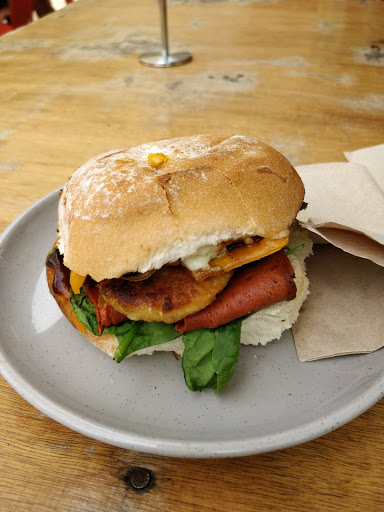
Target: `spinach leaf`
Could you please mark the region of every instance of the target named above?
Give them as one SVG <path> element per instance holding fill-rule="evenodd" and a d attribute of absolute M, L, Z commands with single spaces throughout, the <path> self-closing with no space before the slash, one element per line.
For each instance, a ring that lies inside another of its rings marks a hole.
<path fill-rule="evenodd" d="M 116 334 L 108 328 L 104 329 L 104 333 L 108 329 L 107 333 L 111 334 L 115 334 L 116 337 L 118 339 L 119 345 L 115 351 L 113 358 L 119 363 L 132 352 L 129 351 L 132 342 L 140 328 L 141 327 L 140 322 L 124 322 L 123 326 L 127 328 L 125 333 L 120 332 L 119 334 Z M 119 330 L 122 331 L 122 329 Z M 110 326 L 111 327 L 115 326 Z"/>
<path fill-rule="evenodd" d="M 183 335 L 183 340 L 185 347 L 183 354 L 182 364 L 186 385 L 193 391 L 200 391 L 205 388 L 212 388 L 217 394 L 228 385 L 234 373 L 239 356 L 241 325 L 242 319 L 238 319 L 215 329 L 200 329 L 189 332 Z"/>
<path fill-rule="evenodd" d="M 180 336 L 173 326 L 160 322 L 146 322 L 128 320 L 120 324 L 105 327 L 103 332 L 107 334 L 114 334 L 119 342 L 119 345 L 114 354 L 114 358 L 117 362 L 121 362 L 127 356 L 138 350 L 170 341 Z M 97 319 L 94 307 L 87 297 L 84 287 L 82 287 L 79 294 L 74 294 L 72 289 L 70 293 L 70 300 L 71 306 L 75 314 L 82 324 L 91 332 L 95 335 L 99 336 Z"/>
<path fill-rule="evenodd" d="M 207 387 L 212 387 L 211 382 L 215 375 L 215 370 L 212 361 L 212 351 L 215 345 L 215 335 L 214 330 L 204 329 L 197 329 L 186 333 L 182 336 L 185 347 L 182 359 L 182 365 L 185 381 L 189 389 L 193 391 L 199 391 Z"/>
<path fill-rule="evenodd" d="M 126 320 L 126 321 L 120 324 L 116 325 L 112 325 L 104 328 L 104 332 L 107 334 L 112 334 L 116 336 L 123 336 L 128 333 L 131 328 L 136 322 L 132 320 Z"/>
<path fill-rule="evenodd" d="M 110 334 L 114 334 L 119 341 L 119 345 L 114 354 L 114 358 L 117 362 L 121 362 L 124 358 L 141 349 L 161 344 L 173 340 L 181 335 L 174 329 L 173 325 L 167 324 L 160 322 L 143 322 L 145 321 L 132 322 L 128 321 L 116 326 L 105 327 L 104 332 Z"/>
<path fill-rule="evenodd" d="M 84 287 L 81 287 L 79 294 L 74 294 L 71 288 L 70 295 L 70 303 L 73 311 L 81 323 L 91 332 L 95 335 L 99 336 L 98 328 L 98 324 L 94 307 L 87 297 Z"/>
<path fill-rule="evenodd" d="M 289 248 L 289 246 L 284 246 L 285 253 L 287 256 L 296 252 L 303 249 L 305 247 L 305 243 L 304 243 L 300 245 L 295 247 L 296 248 Z"/>
<path fill-rule="evenodd" d="M 215 393 L 218 393 L 225 388 L 232 378 L 239 358 L 241 330 L 241 320 L 235 320 L 216 329 L 215 332 L 216 343 L 212 353 L 212 359 L 216 372 L 216 385 L 214 389 Z"/>

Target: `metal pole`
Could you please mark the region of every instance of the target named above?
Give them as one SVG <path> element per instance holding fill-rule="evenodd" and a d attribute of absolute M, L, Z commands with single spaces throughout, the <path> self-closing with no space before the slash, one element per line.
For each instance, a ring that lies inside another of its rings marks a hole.
<path fill-rule="evenodd" d="M 185 64 L 191 61 L 193 56 L 188 52 L 179 52 L 172 54 L 169 53 L 168 33 L 167 14 L 167 5 L 166 0 L 159 0 L 160 14 L 161 41 L 162 45 L 161 52 L 151 52 L 143 54 L 139 57 L 139 61 L 146 66 L 157 67 L 171 67 Z"/>
<path fill-rule="evenodd" d="M 167 14 L 167 7 L 166 0 L 159 0 L 160 14 L 161 29 L 162 49 L 162 54 L 165 61 L 167 61 L 169 57 L 168 31 Z"/>

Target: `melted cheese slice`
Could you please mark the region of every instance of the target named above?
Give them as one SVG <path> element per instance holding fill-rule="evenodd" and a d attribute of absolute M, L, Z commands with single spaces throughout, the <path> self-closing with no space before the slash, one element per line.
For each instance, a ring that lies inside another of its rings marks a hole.
<path fill-rule="evenodd" d="M 278 239 L 272 239 L 264 238 L 256 242 L 250 246 L 246 245 L 234 248 L 223 255 L 213 259 L 209 263 L 207 267 L 192 272 L 194 279 L 198 281 L 202 281 L 208 277 L 230 271 L 241 266 L 263 258 L 281 249 L 288 244 L 289 237 L 286 237 Z"/>
<path fill-rule="evenodd" d="M 76 316 L 73 312 L 73 314 L 72 317 L 75 324 L 76 324 L 76 328 L 78 329 L 81 334 L 85 334 L 87 330 L 85 327 Z"/>
<path fill-rule="evenodd" d="M 83 285 L 86 278 L 86 276 L 82 276 L 73 271 L 71 271 L 70 276 L 70 285 L 72 289 L 75 294 L 79 294 L 81 286 Z"/>

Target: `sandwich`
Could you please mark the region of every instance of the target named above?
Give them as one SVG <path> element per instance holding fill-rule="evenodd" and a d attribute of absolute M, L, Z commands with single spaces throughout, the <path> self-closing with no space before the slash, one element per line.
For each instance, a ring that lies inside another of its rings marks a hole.
<path fill-rule="evenodd" d="M 119 362 L 132 355 L 151 354 L 156 350 L 170 351 L 180 355 L 186 384 L 194 392 L 210 387 L 217 393 L 226 387 L 233 376 L 240 351 L 240 344 L 264 344 L 278 337 L 296 321 L 300 308 L 308 293 L 304 259 L 311 251 L 311 243 L 306 233 L 297 227 L 295 220 L 304 200 L 304 187 L 296 171 L 283 155 L 268 145 L 251 137 L 200 135 L 158 141 L 102 154 L 92 159 L 74 172 L 60 193 L 58 237 L 46 260 L 46 272 L 49 289 L 63 313 L 75 328 L 99 348 Z"/>

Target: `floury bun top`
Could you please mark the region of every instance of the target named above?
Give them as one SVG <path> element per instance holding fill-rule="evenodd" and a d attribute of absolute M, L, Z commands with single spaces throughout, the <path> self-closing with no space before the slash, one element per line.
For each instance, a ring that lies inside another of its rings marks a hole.
<path fill-rule="evenodd" d="M 92 159 L 77 170 L 64 187 L 59 204 L 59 247 L 64 256 L 64 265 L 82 276 L 89 275 L 96 281 L 117 277 L 129 272 L 141 272 L 161 268 L 164 264 L 187 258 L 204 252 L 206 248 L 230 240 L 237 240 L 249 236 L 279 238 L 286 235 L 299 210 L 304 198 L 304 187 L 296 171 L 283 155 L 268 145 L 251 137 L 220 135 L 200 135 L 196 136 L 168 139 L 103 154 Z"/>

